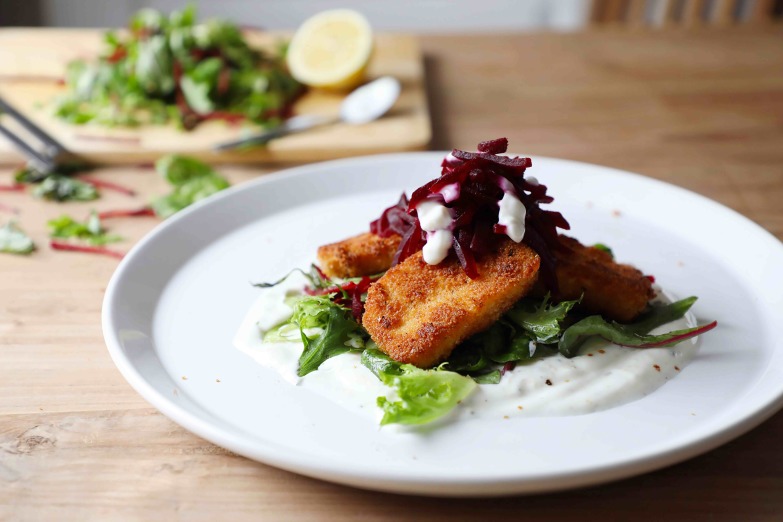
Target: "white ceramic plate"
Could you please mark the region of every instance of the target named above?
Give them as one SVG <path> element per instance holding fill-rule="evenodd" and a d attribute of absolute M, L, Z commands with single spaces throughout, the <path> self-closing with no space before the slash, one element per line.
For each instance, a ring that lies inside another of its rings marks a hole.
<path fill-rule="evenodd" d="M 701 321 L 717 319 L 720 326 L 702 338 L 699 356 L 676 378 L 643 399 L 599 413 L 572 417 L 479 419 L 416 434 L 384 429 L 320 397 L 286 382 L 233 347 L 232 338 L 257 293 L 249 282 L 274 280 L 295 267 L 307 267 L 314 259 L 316 246 L 368 230 L 368 223 L 401 195 L 437 175 L 443 153 L 414 153 L 342 160 L 297 168 L 225 191 L 169 219 L 141 241 L 121 263 L 108 288 L 103 307 L 103 330 L 112 358 L 131 385 L 160 411 L 195 434 L 244 456 L 297 473 L 364 488 L 418 494 L 475 496 L 548 491 L 609 481 L 667 466 L 718 446 L 756 426 L 780 408 L 783 396 L 783 339 L 773 328 L 783 315 L 783 246 L 771 235 L 733 211 L 685 190 L 626 172 L 563 160 L 536 158 L 530 173 L 549 186 L 556 199 L 551 208 L 562 211 L 573 226 L 572 234 L 586 243 L 601 242 L 611 245 L 619 259 L 640 266 L 675 296 L 699 295 L 693 311 Z"/>

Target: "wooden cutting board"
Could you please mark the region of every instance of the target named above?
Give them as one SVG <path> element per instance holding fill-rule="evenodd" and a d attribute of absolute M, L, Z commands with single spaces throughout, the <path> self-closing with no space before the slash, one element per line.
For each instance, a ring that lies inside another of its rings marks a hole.
<path fill-rule="evenodd" d="M 101 51 L 103 30 L 79 29 L 18 29 L 2 28 L 0 32 L 0 95 L 74 152 L 93 162 L 112 164 L 148 163 L 167 153 L 183 153 L 216 163 L 295 162 L 316 161 L 340 157 L 426 148 L 432 136 L 425 90 L 422 56 L 415 38 L 408 35 L 376 34 L 374 55 L 368 71 L 369 79 L 390 74 L 404 85 L 400 98 L 392 110 L 382 119 L 363 125 L 338 124 L 275 140 L 265 147 L 257 147 L 249 150 L 214 153 L 211 149 L 214 144 L 249 134 L 254 128 L 248 125 L 237 126 L 217 121 L 208 122 L 189 132 L 180 131 L 171 126 L 149 126 L 111 129 L 92 125 L 74 126 L 56 119 L 52 114 L 52 102 L 64 89 L 61 82 L 67 62 L 76 58 L 89 59 Z M 343 95 L 310 91 L 295 104 L 294 111 L 298 114 L 336 114 Z M 278 33 L 247 32 L 250 45 L 269 49 L 286 36 Z M 18 163 L 22 158 L 9 142 L 0 137 L 0 164 Z M 16 129 L 7 117 L 3 123 Z"/>

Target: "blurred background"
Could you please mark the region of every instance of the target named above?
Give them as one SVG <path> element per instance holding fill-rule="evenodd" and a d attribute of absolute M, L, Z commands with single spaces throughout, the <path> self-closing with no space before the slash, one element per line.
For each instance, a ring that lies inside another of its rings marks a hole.
<path fill-rule="evenodd" d="M 517 31 L 551 30 L 570 31 L 582 29 L 593 23 L 628 23 L 632 25 L 663 26 L 673 22 L 694 23 L 705 22 L 721 24 L 750 22 L 764 15 L 780 16 L 783 11 L 783 0 L 480 0 L 243 0 L 193 1 L 202 17 L 220 16 L 241 24 L 273 29 L 297 27 L 304 19 L 318 11 L 339 7 L 353 8 L 362 12 L 377 30 L 416 32 Z M 110 27 L 124 25 L 131 14 L 143 7 L 151 7 L 165 11 L 181 8 L 184 2 L 176 0 L 1 0 L 0 5 L 0 26 Z"/>

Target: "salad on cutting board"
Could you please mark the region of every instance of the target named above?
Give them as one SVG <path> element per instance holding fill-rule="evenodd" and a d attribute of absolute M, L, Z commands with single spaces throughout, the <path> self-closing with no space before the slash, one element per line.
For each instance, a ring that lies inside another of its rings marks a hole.
<path fill-rule="evenodd" d="M 356 11 L 341 9 L 304 16 L 302 25 L 294 32 L 272 31 L 242 26 L 225 20 L 198 20 L 192 7 L 169 14 L 143 8 L 131 18 L 127 28 L 109 31 L 90 29 L 0 29 L 0 96 L 82 158 L 95 163 L 148 163 L 167 153 L 180 153 L 211 161 L 232 162 L 267 161 L 305 162 L 355 155 L 425 148 L 431 137 L 421 53 L 413 35 L 374 33 L 364 17 Z M 267 146 L 235 151 L 213 152 L 212 147 L 276 126 L 290 115 L 337 116 L 346 93 L 365 82 L 385 76 L 393 76 L 404 86 L 397 104 L 386 117 L 363 125 L 335 124 L 274 141 Z M 0 162 L 15 162 L 20 158 L 11 144 L 0 140 Z"/>

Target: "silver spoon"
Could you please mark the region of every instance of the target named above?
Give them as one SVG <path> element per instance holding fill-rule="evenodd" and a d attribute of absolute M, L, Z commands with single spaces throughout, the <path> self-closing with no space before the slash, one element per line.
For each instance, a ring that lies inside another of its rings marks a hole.
<path fill-rule="evenodd" d="M 388 112 L 399 97 L 401 87 L 399 81 L 392 77 L 386 76 L 375 80 L 360 87 L 351 92 L 341 103 L 338 116 L 303 115 L 290 118 L 276 128 L 247 137 L 219 144 L 214 147 L 216 151 L 233 149 L 239 147 L 251 145 L 267 144 L 270 140 L 294 133 L 302 132 L 312 128 L 338 123 L 346 123 L 354 125 L 367 123 L 379 118 Z"/>

